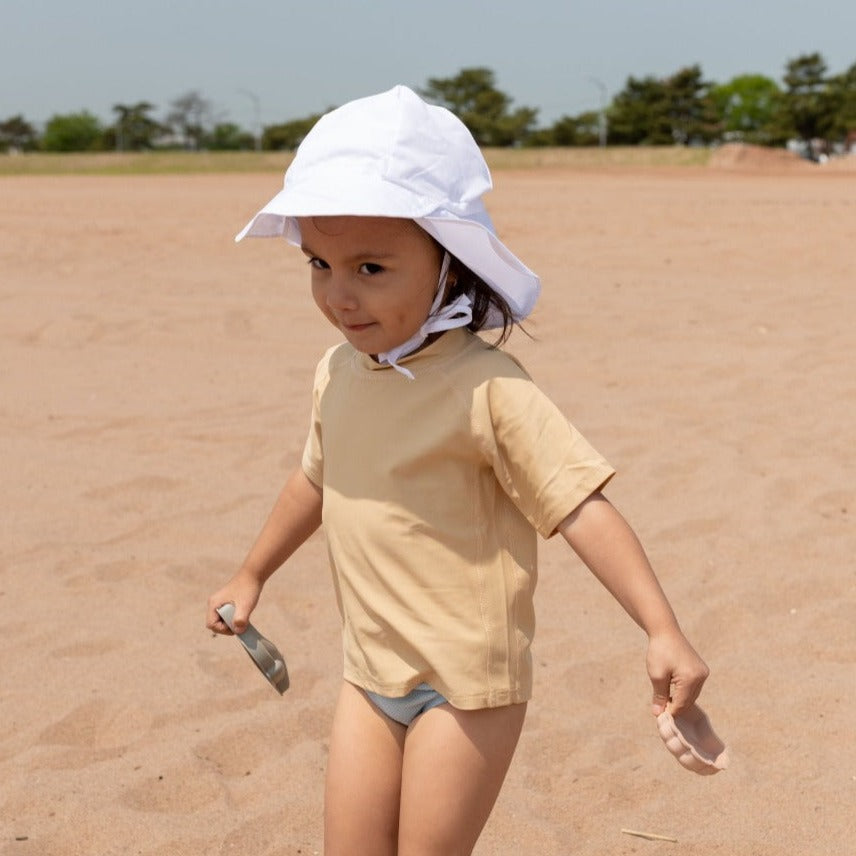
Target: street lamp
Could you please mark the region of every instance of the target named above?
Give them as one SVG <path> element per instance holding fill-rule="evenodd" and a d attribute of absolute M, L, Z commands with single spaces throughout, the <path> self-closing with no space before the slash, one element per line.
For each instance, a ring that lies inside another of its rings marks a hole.
<path fill-rule="evenodd" d="M 601 96 L 601 104 L 598 116 L 599 146 L 602 148 L 606 146 L 607 138 L 607 117 L 606 112 L 608 104 L 608 93 L 606 85 L 596 77 L 590 76 L 587 78 L 599 89 Z"/>
<path fill-rule="evenodd" d="M 256 94 L 248 90 L 240 89 L 239 93 L 244 95 L 252 101 L 254 110 L 255 129 L 254 140 L 256 151 L 260 151 L 262 140 L 260 99 Z"/>

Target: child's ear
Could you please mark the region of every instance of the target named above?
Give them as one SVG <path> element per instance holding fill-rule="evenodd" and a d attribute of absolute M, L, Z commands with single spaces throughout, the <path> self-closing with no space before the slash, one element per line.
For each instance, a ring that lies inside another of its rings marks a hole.
<path fill-rule="evenodd" d="M 455 260 L 452 260 L 447 273 L 445 285 L 447 289 L 453 289 L 458 283 L 459 274 L 456 269 Z"/>

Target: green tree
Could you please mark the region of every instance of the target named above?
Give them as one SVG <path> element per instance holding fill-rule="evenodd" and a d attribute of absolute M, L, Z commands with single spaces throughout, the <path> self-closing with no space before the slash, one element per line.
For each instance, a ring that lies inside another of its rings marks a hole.
<path fill-rule="evenodd" d="M 233 123 L 217 123 L 205 138 L 204 143 L 206 148 L 213 150 L 251 150 L 255 148 L 255 140 L 252 134 Z"/>
<path fill-rule="evenodd" d="M 699 65 L 693 65 L 680 70 L 664 81 L 665 95 L 668 105 L 667 113 L 670 121 L 672 141 L 681 144 L 697 142 L 709 142 L 718 136 L 719 130 L 716 113 L 710 94 L 711 83 L 702 79 L 702 71 Z"/>
<path fill-rule="evenodd" d="M 42 147 L 45 151 L 56 152 L 74 152 L 95 150 L 103 148 L 103 130 L 100 122 L 95 116 L 86 111 L 72 114 L 55 115 L 48 120 L 41 142 Z"/>
<path fill-rule="evenodd" d="M 630 76 L 625 87 L 615 98 L 609 112 L 610 143 L 622 144 L 668 145 L 710 141 L 718 137 L 719 129 L 716 111 L 710 96 L 711 84 L 703 79 L 701 68 L 696 65 L 681 69 L 669 77 L 660 80 L 650 76 L 639 79 Z"/>
<path fill-rule="evenodd" d="M 638 144 L 661 145 L 674 143 L 669 112 L 669 100 L 665 83 L 650 76 L 641 79 L 630 76 L 622 91 L 617 94 L 608 113 L 609 118 L 610 142 L 614 144 L 636 145 Z"/>
<path fill-rule="evenodd" d="M 10 150 L 25 151 L 36 149 L 38 140 L 37 133 L 33 126 L 21 115 L 17 115 L 0 122 L 0 151 L 6 152 Z"/>
<path fill-rule="evenodd" d="M 527 140 L 527 146 L 593 146 L 599 144 L 599 113 L 595 111 L 588 111 L 575 116 L 566 115 L 561 117 L 550 127 L 533 132 Z"/>
<path fill-rule="evenodd" d="M 775 131 L 775 120 L 781 94 L 779 86 L 770 78 L 757 74 L 745 74 L 733 78 L 728 82 L 711 88 L 711 98 L 726 138 L 749 142 L 766 144 L 781 141 Z"/>
<path fill-rule="evenodd" d="M 117 119 L 112 129 L 115 136 L 115 147 L 119 150 L 141 150 L 153 148 L 156 137 L 164 132 L 164 127 L 148 115 L 155 107 L 145 100 L 132 105 L 116 104 L 112 109 L 117 115 Z"/>
<path fill-rule="evenodd" d="M 828 114 L 824 123 L 830 138 L 839 141 L 845 141 L 850 133 L 856 132 L 856 62 L 848 70 L 829 79 L 824 103 L 828 108 Z"/>
<path fill-rule="evenodd" d="M 537 109 L 525 107 L 510 111 L 512 98 L 495 87 L 494 71 L 483 67 L 463 68 L 456 76 L 447 78 L 430 78 L 421 94 L 427 99 L 447 108 L 457 115 L 470 131 L 480 146 L 509 146 L 524 143 L 531 132 L 537 117 Z"/>
<path fill-rule="evenodd" d="M 321 116 L 321 113 L 303 118 L 276 125 L 267 126 L 263 129 L 262 138 L 262 148 L 266 150 L 292 150 L 296 149 Z"/>
<path fill-rule="evenodd" d="M 824 97 L 827 86 L 827 64 L 819 52 L 796 57 L 787 63 L 784 81 L 786 89 L 782 101 L 782 108 L 785 120 L 792 131 L 803 140 L 807 142 L 822 135 L 825 125 L 829 124 L 828 110 L 829 106 Z"/>
<path fill-rule="evenodd" d="M 499 118 L 492 126 L 485 128 L 482 137 L 484 141 L 482 145 L 505 147 L 526 144 L 527 139 L 531 133 L 537 119 L 537 108 L 521 107 Z"/>

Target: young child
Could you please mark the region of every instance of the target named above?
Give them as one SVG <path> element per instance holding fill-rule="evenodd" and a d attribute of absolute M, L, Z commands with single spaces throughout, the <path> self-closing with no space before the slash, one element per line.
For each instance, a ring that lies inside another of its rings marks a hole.
<path fill-rule="evenodd" d="M 215 607 L 234 602 L 236 630 L 243 630 L 267 579 L 323 522 L 343 626 L 344 678 L 333 722 L 325 795 L 325 854 L 438 854 L 470 854 L 494 804 L 517 744 L 532 686 L 533 591 L 536 579 L 536 535 L 561 535 L 649 637 L 647 665 L 653 688 L 653 712 L 681 712 L 695 703 L 708 669 L 685 638 L 633 531 L 600 491 L 614 472 L 533 383 L 519 363 L 474 332 L 498 328 L 500 342 L 530 313 L 540 291 L 539 279 L 497 239 L 480 197 L 491 187 L 488 169 L 468 129 L 446 109 L 427 105 L 409 89 L 401 87 L 344 105 L 323 117 L 306 137 L 286 174 L 284 188 L 239 235 L 280 236 L 300 247 L 308 259 L 313 297 L 321 311 L 347 341 L 324 354 L 315 376 L 311 426 L 301 464 L 294 470 L 238 573 L 209 599 L 207 626 L 218 633 L 229 633 Z"/>

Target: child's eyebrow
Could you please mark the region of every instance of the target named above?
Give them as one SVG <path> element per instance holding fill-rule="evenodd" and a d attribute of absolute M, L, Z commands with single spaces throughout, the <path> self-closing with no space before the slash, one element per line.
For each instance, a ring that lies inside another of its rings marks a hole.
<path fill-rule="evenodd" d="M 396 253 L 387 251 L 362 250 L 347 257 L 346 261 L 351 262 L 370 260 L 379 260 L 388 259 L 394 257 Z M 317 253 L 307 244 L 301 244 L 300 248 L 303 253 L 309 256 L 313 257 L 324 258 L 321 254 Z"/>

